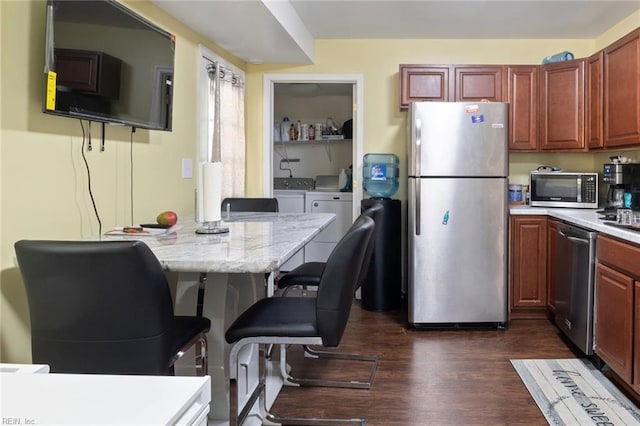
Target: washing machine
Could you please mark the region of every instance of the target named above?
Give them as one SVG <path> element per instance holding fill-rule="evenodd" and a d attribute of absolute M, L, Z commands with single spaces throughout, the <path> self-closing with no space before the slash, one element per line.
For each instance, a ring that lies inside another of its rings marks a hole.
<path fill-rule="evenodd" d="M 305 213 L 305 195 L 306 191 L 314 187 L 314 178 L 284 178 L 276 177 L 274 180 L 274 186 L 273 197 L 278 200 L 279 212 L 288 213 Z M 305 262 L 304 255 L 304 250 L 302 249 L 280 267 L 280 271 L 286 272 L 291 270 Z"/>
<path fill-rule="evenodd" d="M 348 192 L 320 191 L 309 191 L 305 193 L 305 212 L 316 213 L 334 213 L 336 216 L 335 220 L 326 228 L 322 231 L 310 242 L 304 247 L 304 258 L 305 262 L 310 262 L 315 261 L 322 262 L 326 262 L 332 250 L 353 223 L 352 212 L 352 193 Z"/>

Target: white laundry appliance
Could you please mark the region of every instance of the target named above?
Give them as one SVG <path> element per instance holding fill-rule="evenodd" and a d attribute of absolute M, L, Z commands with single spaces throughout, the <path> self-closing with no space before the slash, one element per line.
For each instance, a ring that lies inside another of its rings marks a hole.
<path fill-rule="evenodd" d="M 316 191 L 305 192 L 305 212 L 316 213 L 334 213 L 336 216 L 335 220 L 326 228 L 322 231 L 309 243 L 305 247 L 305 262 L 317 261 L 322 262 L 326 262 L 331 252 L 337 243 L 347 231 L 353 222 L 352 213 L 352 193 L 348 192 L 330 191 Z"/>

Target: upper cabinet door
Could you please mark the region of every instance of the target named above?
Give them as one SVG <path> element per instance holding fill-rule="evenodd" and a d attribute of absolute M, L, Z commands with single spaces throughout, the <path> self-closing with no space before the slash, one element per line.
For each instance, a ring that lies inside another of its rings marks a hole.
<path fill-rule="evenodd" d="M 634 145 L 640 145 L 640 29 L 632 32 L 604 49 L 604 93 L 605 97 L 604 106 L 604 144 L 606 148 Z"/>
<path fill-rule="evenodd" d="M 509 122 L 509 150 L 514 151 L 537 151 L 538 95 L 538 72 L 539 66 L 519 65 L 519 66 L 507 66 L 507 101 L 510 105 Z"/>
<path fill-rule="evenodd" d="M 598 149 L 604 147 L 603 126 L 603 64 L 604 52 L 601 51 L 588 58 L 587 62 L 586 77 L 586 136 L 587 144 L 589 149 Z"/>
<path fill-rule="evenodd" d="M 400 109 L 407 109 L 409 102 L 420 101 L 449 101 L 449 65 L 400 65 Z"/>
<path fill-rule="evenodd" d="M 586 151 L 584 121 L 584 81 L 585 59 L 568 61 L 542 65 L 540 100 L 540 149 L 558 151 Z"/>
<path fill-rule="evenodd" d="M 454 101 L 477 101 L 486 100 L 494 102 L 503 102 L 505 98 L 503 95 L 504 90 L 503 85 L 503 66 L 482 66 L 454 65 L 452 67 L 455 78 L 451 83 L 451 92 Z"/>

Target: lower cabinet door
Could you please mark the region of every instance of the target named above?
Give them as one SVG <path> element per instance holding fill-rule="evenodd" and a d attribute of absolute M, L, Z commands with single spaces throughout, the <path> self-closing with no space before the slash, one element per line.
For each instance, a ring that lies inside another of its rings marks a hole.
<path fill-rule="evenodd" d="M 633 337 L 632 333 L 633 321 L 633 301 L 634 281 L 631 277 L 616 271 L 598 262 L 596 269 L 596 331 L 595 335 L 596 347 L 595 352 L 605 362 L 624 380 L 631 384 L 632 380 L 632 373 Z"/>
<path fill-rule="evenodd" d="M 633 381 L 632 386 L 637 393 L 640 393 L 640 281 L 634 281 L 634 338 L 633 361 Z"/>

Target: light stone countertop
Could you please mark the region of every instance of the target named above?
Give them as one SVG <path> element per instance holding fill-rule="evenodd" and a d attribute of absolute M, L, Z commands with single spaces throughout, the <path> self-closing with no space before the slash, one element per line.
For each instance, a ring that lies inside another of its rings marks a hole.
<path fill-rule="evenodd" d="M 332 213 L 240 213 L 232 212 L 229 220 L 223 221 L 230 231 L 224 234 L 196 234 L 197 223 L 191 218 L 179 218 L 178 225 L 183 226 L 177 232 L 163 236 L 152 236 L 134 237 L 130 235 L 122 236 L 111 235 L 102 237 L 103 240 L 128 240 L 137 239 L 147 243 L 166 271 L 189 272 L 254 273 L 275 271 L 287 260 L 334 220 L 336 215 Z"/>
<path fill-rule="evenodd" d="M 531 207 L 526 205 L 509 206 L 510 215 L 546 215 L 558 219 L 605 234 L 633 243 L 640 244 L 640 231 L 628 230 L 605 224 L 604 222 L 596 212 L 602 209 L 579 209 L 559 208 Z"/>

